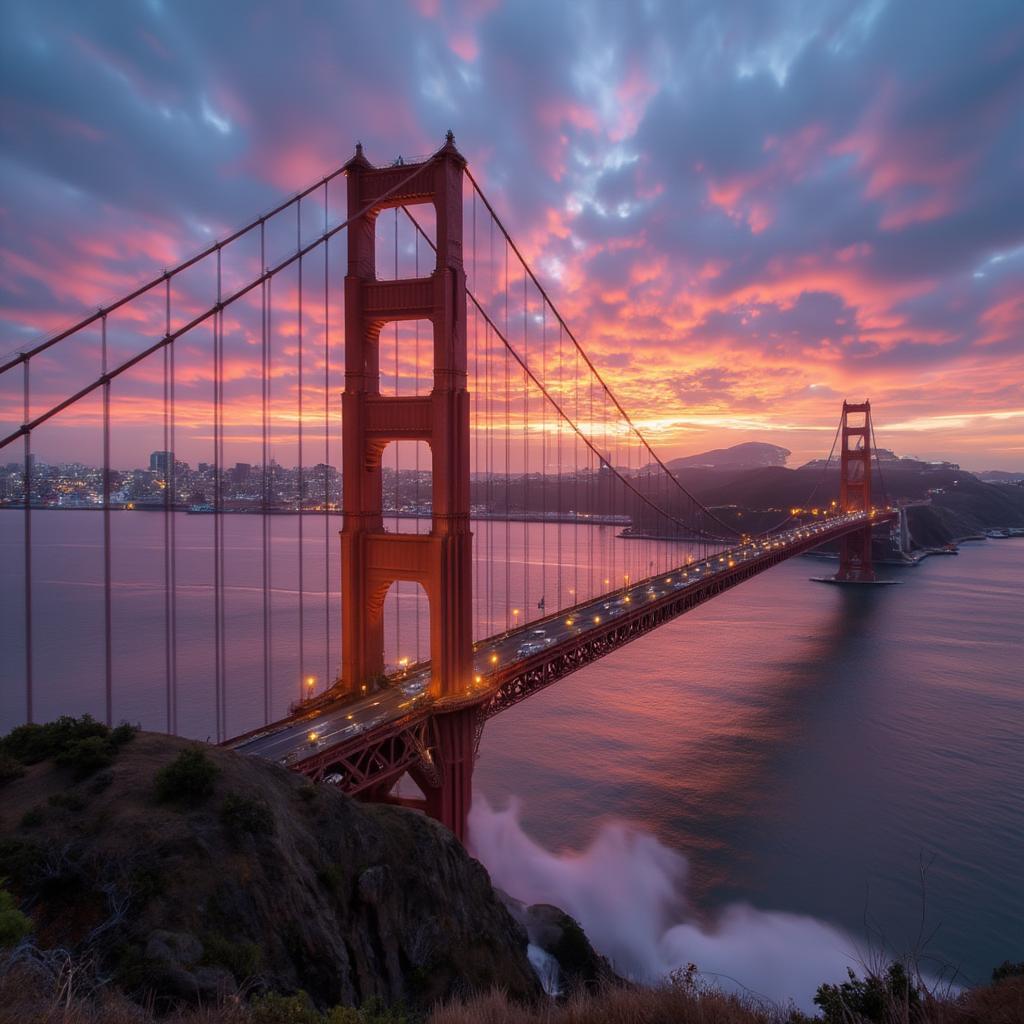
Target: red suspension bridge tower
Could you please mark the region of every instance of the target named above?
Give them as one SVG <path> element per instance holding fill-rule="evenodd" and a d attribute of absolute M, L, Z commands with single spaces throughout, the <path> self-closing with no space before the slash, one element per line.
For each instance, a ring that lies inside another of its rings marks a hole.
<path fill-rule="evenodd" d="M 346 383 L 343 398 L 343 528 L 341 540 L 343 610 L 341 691 L 355 693 L 371 687 L 384 670 L 383 612 L 387 592 L 396 581 L 416 581 L 426 592 L 430 618 L 431 696 L 455 702 L 469 690 L 473 677 L 470 500 L 470 406 L 467 382 L 466 280 L 463 264 L 463 159 L 450 132 L 445 145 L 416 172 L 415 163 L 375 169 L 358 149 L 346 166 L 349 217 L 348 274 L 345 281 Z M 412 773 L 426 795 L 426 809 L 463 839 L 469 803 L 475 740 L 475 717 L 471 711 L 457 710 L 436 717 L 432 773 Z M 400 440 L 424 441 L 429 445 L 432 470 L 432 519 L 430 532 L 422 535 L 390 533 L 383 528 L 382 455 L 389 443 Z M 436 213 L 436 266 L 428 277 L 381 281 L 376 276 L 375 222 L 383 209 L 432 202 Z M 433 387 L 425 396 L 385 396 L 380 393 L 379 340 L 384 325 L 401 320 L 429 320 L 433 334 Z"/>
<path fill-rule="evenodd" d="M 840 472 L 840 508 L 844 513 L 857 512 L 871 513 L 872 428 L 870 402 L 852 403 L 844 401 L 842 410 Z M 863 529 L 844 536 L 840 542 L 840 559 L 839 570 L 835 578 L 838 582 L 876 582 L 872 559 L 872 524 Z"/>

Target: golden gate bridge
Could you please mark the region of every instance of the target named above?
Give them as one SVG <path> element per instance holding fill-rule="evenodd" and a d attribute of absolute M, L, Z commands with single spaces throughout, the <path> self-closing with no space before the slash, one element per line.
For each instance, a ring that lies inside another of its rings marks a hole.
<path fill-rule="evenodd" d="M 98 420 L 102 461 L 102 718 L 118 719 L 117 632 L 112 443 L 119 427 L 118 400 L 135 411 L 138 390 L 151 389 L 142 411 L 155 423 L 170 463 L 162 476 L 162 664 L 166 730 L 179 732 L 179 502 L 173 452 L 184 431 L 194 436 L 197 400 L 208 408 L 213 492 L 206 634 L 187 643 L 209 653 L 197 684 L 212 697 L 211 736 L 241 751 L 262 756 L 366 799 L 416 805 L 464 838 L 474 762 L 485 720 L 541 689 L 782 561 L 832 541 L 841 545 L 837 582 L 872 582 L 872 528 L 895 521 L 896 511 L 872 500 L 874 436 L 869 403 L 845 403 L 824 473 L 838 461 L 840 491 L 830 513 L 808 522 L 791 515 L 767 530 L 747 533 L 727 510 L 706 508 L 682 485 L 601 375 L 480 187 L 449 133 L 444 146 L 428 157 L 375 168 L 360 147 L 345 165 L 207 249 L 0 365 L 0 384 L 22 400 L 0 447 L 22 449 L 24 720 L 37 715 L 37 652 L 61 641 L 60 617 L 39 615 L 33 589 L 33 441 L 56 425 Z M 226 447 L 239 444 L 239 424 L 258 407 L 259 468 L 259 613 L 240 620 L 228 614 L 229 571 L 225 525 Z M 275 651 L 275 493 L 275 453 L 286 447 L 296 458 L 296 611 L 287 665 Z M 262 700 L 260 723 L 240 734 L 229 716 L 229 680 L 245 672 L 232 660 L 239 643 L 260 653 Z M 611 566 L 596 570 L 594 523 L 633 524 L 635 540 L 611 549 Z M 328 477 L 340 444 L 343 524 L 338 551 Z M 98 352 L 99 372 L 72 382 L 70 356 L 90 346 Z M 342 347 L 344 376 L 339 432 L 333 387 Z M 331 602 L 340 590 L 340 671 Z M 413 493 L 410 517 L 401 520 L 403 478 Z M 401 795 L 404 775 L 415 781 L 419 796 Z M 295 699 L 281 708 L 282 674 Z M 259 400 L 241 388 L 256 380 Z M 319 664 L 326 684 L 314 693 Z"/>

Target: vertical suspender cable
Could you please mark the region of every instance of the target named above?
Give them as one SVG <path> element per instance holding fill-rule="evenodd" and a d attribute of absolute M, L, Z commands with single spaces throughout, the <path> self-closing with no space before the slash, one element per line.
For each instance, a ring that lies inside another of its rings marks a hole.
<path fill-rule="evenodd" d="M 489 634 L 495 630 L 494 605 L 494 483 L 493 479 L 494 467 L 494 393 L 493 382 L 494 372 L 492 348 L 493 338 L 490 324 L 485 322 L 485 336 L 487 359 L 485 366 L 487 402 L 487 432 L 485 438 L 487 453 L 487 504 L 488 516 L 486 527 L 488 539 L 486 565 L 487 569 L 488 623 L 487 630 Z M 494 238 L 494 223 L 492 217 L 489 222 L 488 293 L 492 297 L 495 293 Z"/>
<path fill-rule="evenodd" d="M 573 431 L 573 468 L 574 512 L 573 535 L 574 551 L 573 604 L 577 603 L 580 599 L 579 592 L 579 573 L 580 553 L 579 549 L 580 529 L 580 485 L 579 438 L 578 432 Z M 574 419 L 576 423 L 580 423 L 579 369 L 579 355 L 574 346 L 574 371 L 573 375 L 574 387 Z"/>
<path fill-rule="evenodd" d="M 479 311 L 474 309 L 474 354 L 471 402 L 472 420 L 473 467 L 470 484 L 470 501 L 472 518 L 472 485 L 473 475 L 479 482 L 480 474 L 480 390 L 479 367 Z M 480 630 L 481 610 L 481 563 L 478 550 L 474 544 L 473 570 L 474 574 L 474 604 L 475 620 L 472 631 L 474 639 L 488 634 Z M 476 250 L 477 216 L 476 192 L 471 192 L 472 198 L 471 228 L 472 250 L 470 263 L 473 289 L 477 289 L 477 254 Z"/>
<path fill-rule="evenodd" d="M 473 464 L 469 480 L 470 527 L 472 530 L 473 500 L 473 477 L 480 478 L 480 315 L 479 309 L 473 309 L 473 368 L 472 393 L 470 397 L 470 407 L 473 417 L 470 426 L 470 435 L 473 448 Z M 473 558 L 473 639 L 484 634 L 480 634 L 480 566 L 479 551 Z M 472 276 L 473 288 L 476 288 L 476 193 L 472 193 L 473 203 L 471 219 L 473 251 L 469 259 L 470 272 Z M 418 255 L 420 235 L 416 235 Z"/>
<path fill-rule="evenodd" d="M 547 485 L 547 461 L 546 398 L 542 395 L 540 400 L 541 420 L 541 571 L 541 601 L 545 606 L 541 611 L 546 613 L 547 565 L 547 523 L 549 508 Z M 546 331 L 546 302 L 541 301 L 541 319 L 542 347 L 541 376 L 547 385 Z"/>
<path fill-rule="evenodd" d="M 493 509 L 494 496 L 493 477 L 494 460 L 493 413 L 494 397 L 492 383 L 493 376 L 492 372 L 491 331 L 489 324 L 485 323 L 485 349 L 486 353 L 485 372 L 486 418 L 485 448 L 486 468 L 486 500 L 487 516 L 485 527 L 487 537 L 486 574 L 487 612 L 487 627 L 486 632 L 489 636 L 495 628 L 494 613 L 494 593 L 493 530 L 494 526 Z M 489 276 L 493 276 L 493 269 Z"/>
<path fill-rule="evenodd" d="M 394 657 L 397 664 L 401 656 L 402 581 L 395 581 L 395 638 Z M 400 532 L 400 445 L 395 441 L 394 446 L 395 461 L 394 494 L 393 504 L 395 517 L 395 533 Z M 399 381 L 399 321 L 395 320 L 394 328 L 395 346 L 394 353 L 394 396 L 398 396 L 400 392 Z M 394 207 L 394 280 L 399 280 L 399 256 L 398 217 L 399 209 Z"/>
<path fill-rule="evenodd" d="M 529 497 L 529 478 L 530 474 L 529 459 L 528 421 L 529 409 L 529 378 L 524 366 L 523 377 L 523 436 L 524 456 L 522 516 L 523 540 L 523 620 L 529 620 L 532 616 L 532 592 L 530 588 L 531 567 L 530 562 L 530 520 L 532 513 Z"/>
<path fill-rule="evenodd" d="M 218 351 L 219 357 L 218 384 L 218 403 L 220 426 L 218 460 L 220 467 L 220 480 L 221 511 L 215 518 L 219 550 L 219 567 L 220 589 L 218 608 L 220 623 L 220 670 L 222 718 L 221 725 L 222 738 L 227 736 L 228 698 L 226 609 L 226 556 L 225 533 L 226 519 L 223 508 L 224 500 L 223 484 L 225 472 L 225 438 L 224 405 L 225 378 L 224 369 L 224 314 L 221 308 L 218 318 Z"/>
<path fill-rule="evenodd" d="M 223 516 L 221 429 L 221 350 L 222 312 L 219 308 L 213 319 L 212 343 L 213 347 L 213 407 L 214 429 L 214 513 L 213 517 L 214 629 L 215 732 L 218 743 L 224 738 L 223 727 L 224 712 L 223 707 L 222 651 L 223 643 L 221 608 L 223 580 L 222 576 L 221 523 Z M 218 247 L 216 255 L 217 302 L 218 308 L 222 300 L 222 250 Z"/>
<path fill-rule="evenodd" d="M 588 465 L 590 469 L 588 476 L 588 510 L 592 516 L 588 532 L 589 558 L 588 597 L 593 597 L 595 593 L 594 586 L 594 534 L 593 515 L 596 509 L 595 492 L 599 488 L 595 486 L 594 471 L 594 459 L 593 450 L 588 447 L 587 452 Z M 594 422 L 593 395 L 593 375 L 589 377 L 589 401 L 588 432 L 591 437 L 595 437 Z M 599 464 L 597 468 L 598 476 L 597 481 L 599 486 L 600 474 Z"/>
<path fill-rule="evenodd" d="M 261 410 L 262 469 L 261 476 L 261 563 L 264 717 L 265 724 L 270 721 L 270 649 L 268 537 L 267 531 L 269 490 L 268 443 L 269 367 L 269 305 L 268 280 L 264 277 L 261 283 Z M 266 273 L 265 221 L 260 222 L 260 255 L 261 275 Z"/>
<path fill-rule="evenodd" d="M 558 519 L 556 523 L 557 595 L 557 607 L 561 608 L 563 604 L 562 564 L 563 560 L 563 534 L 564 526 L 562 520 L 565 511 L 563 499 L 563 419 L 556 413 L 556 443 L 557 447 L 556 466 L 557 475 L 556 496 Z M 563 362 L 562 329 L 559 324 L 558 359 L 558 376 L 560 390 L 564 388 L 564 369 Z"/>
<path fill-rule="evenodd" d="M 34 713 L 33 668 L 32 581 L 32 512 L 33 458 L 31 448 L 31 431 L 26 429 L 24 436 L 24 474 L 23 478 L 24 500 L 23 520 L 24 574 L 25 677 L 26 722 L 32 723 Z M 23 364 L 23 417 L 26 424 L 30 423 L 30 360 L 26 357 Z"/>
<path fill-rule="evenodd" d="M 509 630 L 511 606 L 511 560 L 510 539 L 511 535 L 510 478 L 511 402 L 511 386 L 508 348 L 505 346 L 504 357 L 505 447 L 505 463 L 504 467 L 505 493 L 505 629 Z M 507 339 L 509 328 L 509 303 L 508 299 L 509 277 L 508 245 L 506 240 L 504 244 L 505 278 L 504 299 L 504 332 Z"/>
<path fill-rule="evenodd" d="M 274 521 L 269 511 L 277 506 L 278 484 L 278 465 L 273 456 L 272 370 L 274 337 L 273 330 L 273 279 L 268 279 L 267 284 L 267 407 L 268 491 L 268 513 L 263 516 L 265 543 L 266 573 L 265 577 L 266 597 L 267 688 L 265 698 L 267 719 L 271 719 L 273 712 L 273 670 L 274 666 L 273 629 L 273 545 L 272 530 Z"/>
<path fill-rule="evenodd" d="M 297 500 L 298 566 L 298 653 L 299 668 L 298 689 L 300 701 L 303 696 L 305 684 L 304 580 L 304 513 L 305 505 L 303 457 L 303 268 L 301 226 L 301 196 L 296 202 L 297 251 L 299 255 L 297 273 L 298 300 L 297 323 L 298 342 L 297 347 Z"/>
<path fill-rule="evenodd" d="M 415 523 L 417 536 L 421 533 L 421 520 L 420 453 L 421 445 L 418 441 L 414 443 L 415 455 L 414 496 L 416 518 Z M 420 659 L 422 595 L 419 588 L 414 587 L 415 603 L 415 645 L 412 660 L 417 663 Z M 420 355 L 420 320 L 416 319 L 414 329 L 415 334 L 414 351 L 414 394 L 417 398 L 420 393 L 420 376 L 421 372 Z M 414 277 L 419 279 L 419 233 L 414 231 Z"/>
<path fill-rule="evenodd" d="M 619 578 L 617 562 L 616 526 L 613 518 L 611 527 L 607 532 L 609 538 L 610 558 L 610 573 L 609 577 L 613 590 L 619 586 Z M 608 482 L 608 500 L 607 504 L 612 517 L 618 512 L 619 489 L 616 485 L 617 482 L 610 471 L 606 473 Z M 607 442 L 608 457 L 610 469 L 617 467 L 617 444 L 615 436 L 615 421 L 611 422 L 611 434 Z"/>
<path fill-rule="evenodd" d="M 324 399 L 323 404 L 324 426 L 324 466 L 323 471 L 324 579 L 325 685 L 330 686 L 333 682 L 330 653 L 331 647 L 330 582 L 330 472 L 329 468 L 330 446 L 329 434 L 330 424 L 330 338 L 329 315 L 329 239 L 324 244 Z M 324 180 L 324 234 L 328 229 L 329 209 L 328 179 Z"/>
<path fill-rule="evenodd" d="M 524 458 L 523 487 L 523 546 L 524 550 L 523 563 L 523 620 L 531 619 L 532 601 L 530 590 L 530 561 L 529 542 L 531 509 L 530 504 L 530 470 L 528 420 L 529 416 L 529 381 L 526 369 L 528 362 L 528 324 L 527 277 L 524 270 L 523 281 L 523 434 Z"/>
<path fill-rule="evenodd" d="M 172 733 L 172 687 L 171 648 L 170 593 L 170 472 L 174 471 L 168 464 L 174 460 L 169 451 L 169 393 L 168 389 L 169 345 L 164 345 L 163 352 L 163 507 L 164 555 L 164 630 L 165 662 L 165 709 L 166 729 L 167 733 Z M 170 316 L 169 277 L 167 283 L 166 310 L 166 334 L 170 334 Z"/>
<path fill-rule="evenodd" d="M 510 449 L 511 427 L 510 417 L 511 407 L 511 386 L 508 348 L 504 353 L 504 378 L 505 418 L 504 451 L 505 507 L 505 627 L 507 632 L 510 626 L 511 600 L 511 562 L 510 539 L 511 535 L 510 506 Z"/>
<path fill-rule="evenodd" d="M 102 486 L 103 520 L 104 586 L 104 662 L 105 684 L 105 721 L 108 726 L 112 725 L 112 620 L 111 579 L 110 467 L 110 415 L 111 383 L 108 378 L 104 383 L 102 396 L 103 442 L 103 467 Z M 101 355 L 102 375 L 106 375 L 108 367 L 107 348 L 107 317 L 105 313 L 101 321 Z"/>
<path fill-rule="evenodd" d="M 176 349 L 173 343 L 168 346 L 170 424 L 169 437 L 170 510 L 169 517 L 171 546 L 170 555 L 170 627 L 171 643 L 170 647 L 171 681 L 171 732 L 176 735 L 178 731 L 177 652 L 177 564 L 176 533 L 177 523 L 175 509 L 177 503 L 176 408 L 175 386 L 176 378 L 175 367 Z M 170 276 L 167 280 L 167 333 L 170 334 Z"/>

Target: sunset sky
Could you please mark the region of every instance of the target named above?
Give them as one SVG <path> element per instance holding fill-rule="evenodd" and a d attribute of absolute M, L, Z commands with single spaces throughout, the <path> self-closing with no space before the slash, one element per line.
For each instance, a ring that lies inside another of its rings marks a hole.
<path fill-rule="evenodd" d="M 670 457 L 752 439 L 792 448 L 796 464 L 827 452 L 842 399 L 872 399 L 880 442 L 902 454 L 956 461 L 971 469 L 1024 469 L 1024 5 L 1018 2 L 558 2 L 279 3 L 194 0 L 92 3 L 6 0 L 0 42 L 2 97 L 0 184 L 2 356 L 20 350 L 194 252 L 347 160 L 358 138 L 375 163 L 434 150 L 448 129 L 596 364 Z M 3 384 L 4 424 L 20 421 L 20 380 Z M 53 435 L 47 457 L 87 457 L 67 432 Z"/>

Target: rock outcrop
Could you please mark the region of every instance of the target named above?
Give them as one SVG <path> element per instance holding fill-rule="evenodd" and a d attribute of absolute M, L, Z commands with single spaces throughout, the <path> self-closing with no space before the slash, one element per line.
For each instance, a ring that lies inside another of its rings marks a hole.
<path fill-rule="evenodd" d="M 88 959 L 123 988 L 161 1003 L 218 996 L 240 987 L 307 992 L 319 1005 L 360 1004 L 372 998 L 427 1008 L 439 999 L 498 986 L 518 1000 L 539 997 L 541 989 L 527 956 L 527 934 L 494 893 L 487 873 L 444 828 L 421 815 L 397 807 L 359 804 L 328 786 L 316 786 L 276 766 L 216 748 L 202 748 L 216 770 L 208 793 L 191 802 L 157 798 L 156 775 L 190 745 L 174 738 L 142 733 L 124 745 L 108 769 L 77 780 L 70 769 L 45 759 L 5 785 L 0 813 L 0 875 L 34 919 L 39 947 L 61 946 Z"/>
<path fill-rule="evenodd" d="M 594 949 L 579 923 L 562 909 L 549 904 L 526 905 L 500 890 L 496 891 L 513 917 L 525 930 L 530 943 L 557 963 L 557 976 L 549 978 L 549 987 L 557 988 L 559 994 L 568 994 L 581 989 L 597 990 L 609 985 L 624 985 L 629 984 L 616 974 L 608 960 Z"/>

